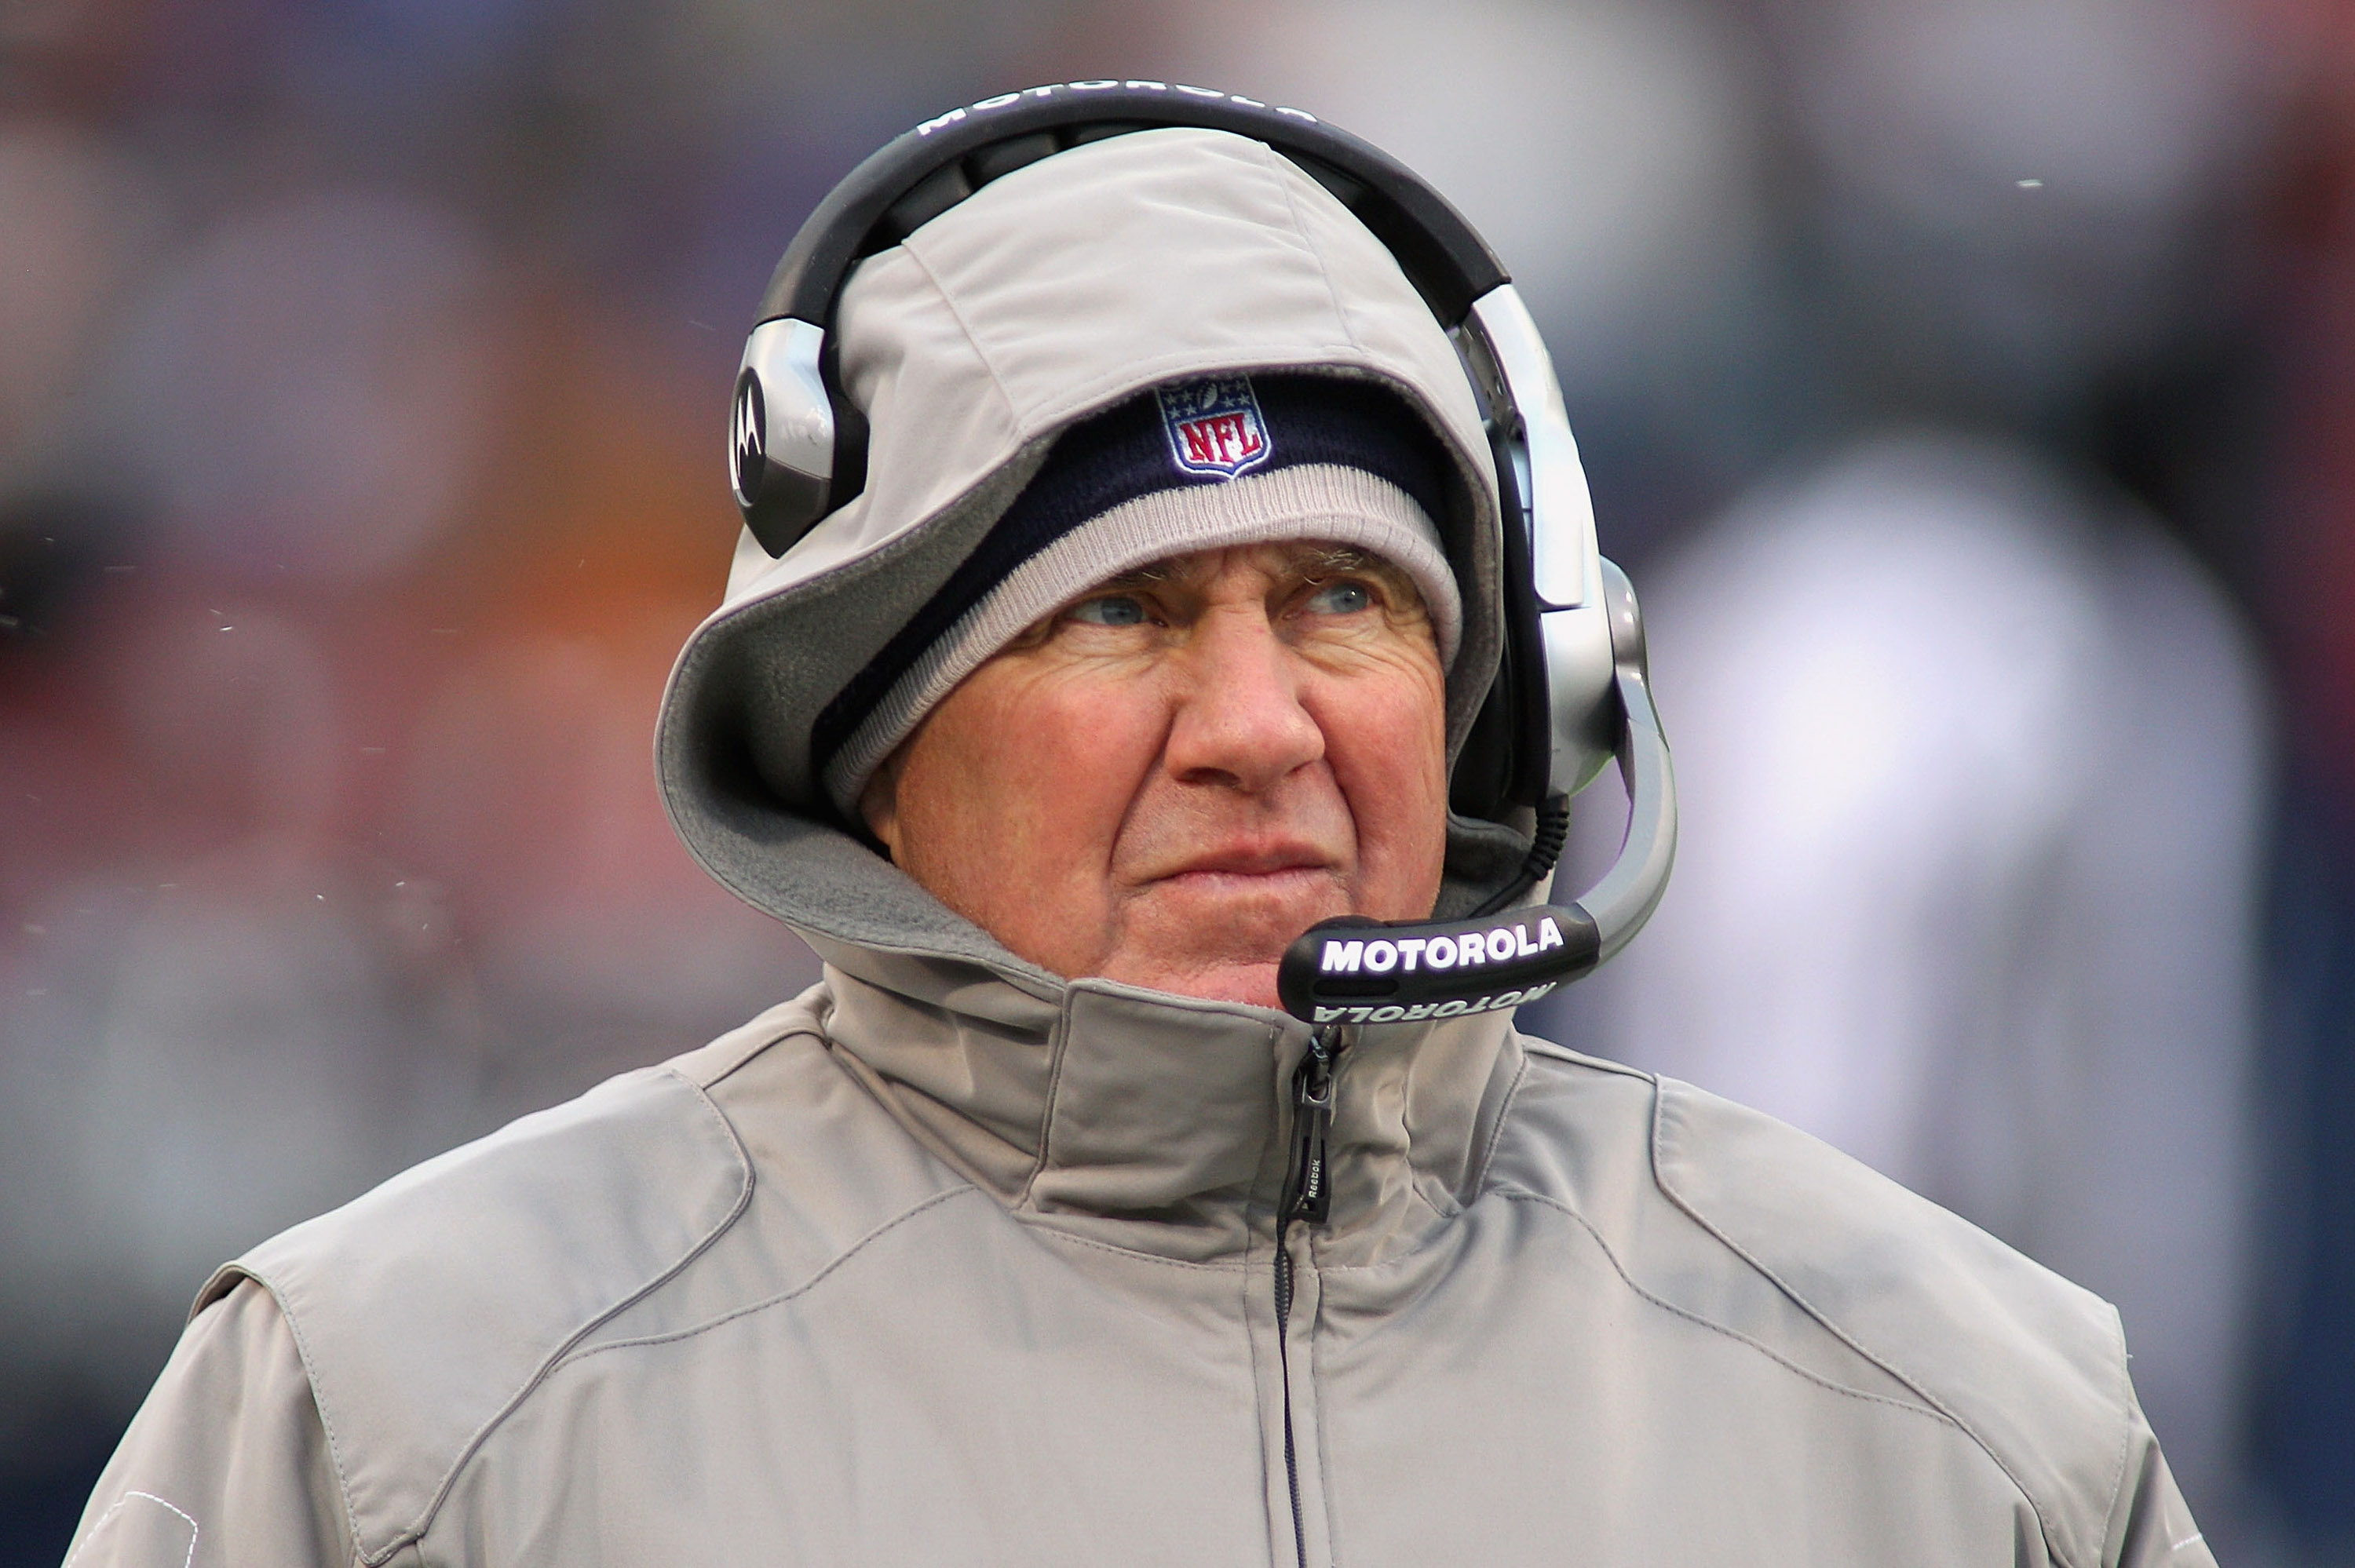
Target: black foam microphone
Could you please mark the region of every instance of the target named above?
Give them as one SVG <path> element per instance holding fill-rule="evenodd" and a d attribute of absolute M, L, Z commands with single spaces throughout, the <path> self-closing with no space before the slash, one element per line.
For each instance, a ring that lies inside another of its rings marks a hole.
<path fill-rule="evenodd" d="M 1495 916 L 1457 920 L 1382 923 L 1361 916 L 1340 916 L 1314 926 L 1289 947 L 1279 965 L 1277 991 L 1287 1012 L 1318 1025 L 1409 1022 L 1512 1008 L 1536 1000 L 1592 970 L 1601 959 L 1601 935 L 1594 921 L 1577 906 L 1534 906 Z"/>

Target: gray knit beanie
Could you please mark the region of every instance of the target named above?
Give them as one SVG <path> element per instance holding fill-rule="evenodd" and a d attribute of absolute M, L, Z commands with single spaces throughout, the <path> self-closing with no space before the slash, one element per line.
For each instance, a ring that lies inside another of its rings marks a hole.
<path fill-rule="evenodd" d="M 1430 615 L 1443 665 L 1451 667 L 1463 634 L 1461 596 L 1432 518 L 1444 508 L 1446 460 L 1433 434 L 1394 393 L 1362 379 L 1296 373 L 1218 376 L 1159 387 L 1064 433 L 1041 469 L 955 574 L 817 716 L 812 751 L 831 801 L 848 818 L 872 773 L 962 680 L 1030 625 L 1099 583 L 1172 556 L 1241 545 L 1311 540 L 1359 548 L 1402 569 L 1414 583 Z"/>

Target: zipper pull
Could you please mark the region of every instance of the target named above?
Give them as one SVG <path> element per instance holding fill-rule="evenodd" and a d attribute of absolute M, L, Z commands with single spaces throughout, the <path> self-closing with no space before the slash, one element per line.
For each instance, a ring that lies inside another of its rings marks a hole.
<path fill-rule="evenodd" d="M 1312 1034 L 1309 1049 L 1294 1075 L 1295 1119 L 1293 1133 L 1293 1153 L 1285 1199 L 1279 1214 L 1280 1223 L 1300 1218 L 1314 1226 L 1325 1224 L 1329 1214 L 1327 1139 L 1335 1100 L 1334 1058 L 1326 1030 Z"/>

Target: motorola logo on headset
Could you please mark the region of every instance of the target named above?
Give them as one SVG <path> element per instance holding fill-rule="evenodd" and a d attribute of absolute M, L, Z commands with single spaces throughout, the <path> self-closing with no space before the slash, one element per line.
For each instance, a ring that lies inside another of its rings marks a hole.
<path fill-rule="evenodd" d="M 1288 1011 L 1316 1025 L 1411 1022 L 1507 1009 L 1539 999 L 1592 969 L 1601 959 L 1603 932 L 1576 905 L 1564 907 L 1542 906 L 1518 911 L 1518 919 L 1479 916 L 1453 921 L 1376 922 L 1355 916 L 1340 916 L 1313 927 L 1292 944 L 1279 965 L 1279 988 Z"/>
<path fill-rule="evenodd" d="M 1546 915 L 1537 921 L 1538 934 L 1532 940 L 1528 922 L 1454 936 L 1402 937 L 1398 939 L 1347 940 L 1328 938 L 1323 941 L 1316 968 L 1319 974 L 1387 973 L 1395 968 L 1412 973 L 1422 963 L 1433 969 L 1487 965 L 1538 956 L 1568 944 L 1555 918 Z"/>
<path fill-rule="evenodd" d="M 758 374 L 749 366 L 741 371 L 738 379 L 731 418 L 732 482 L 739 506 L 751 505 L 761 493 L 766 461 L 766 421 L 765 400 Z"/>
<path fill-rule="evenodd" d="M 1508 1010 L 1541 999 L 1558 989 L 1559 981 L 1545 981 L 1521 989 L 1510 989 L 1488 994 L 1406 1004 L 1329 1006 L 1316 1002 L 1305 1020 L 1318 1025 L 1414 1022 Z"/>

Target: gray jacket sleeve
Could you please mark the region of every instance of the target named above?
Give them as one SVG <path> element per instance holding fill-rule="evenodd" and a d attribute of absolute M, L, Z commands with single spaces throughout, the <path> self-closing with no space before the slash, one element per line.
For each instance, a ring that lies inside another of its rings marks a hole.
<path fill-rule="evenodd" d="M 2113 1545 L 2104 1559 L 2123 1568 L 2216 1568 L 2215 1560 L 2178 1488 L 2166 1459 L 2138 1407 L 2134 1409 L 2129 1451 L 2137 1459 L 2121 1489 L 2113 1519 Z"/>
<path fill-rule="evenodd" d="M 346 1568 L 355 1559 L 331 1448 L 294 1339 L 268 1292 L 249 1279 L 202 1310 L 189 1325 L 91 1496 L 66 1563 L 73 1568 Z"/>

